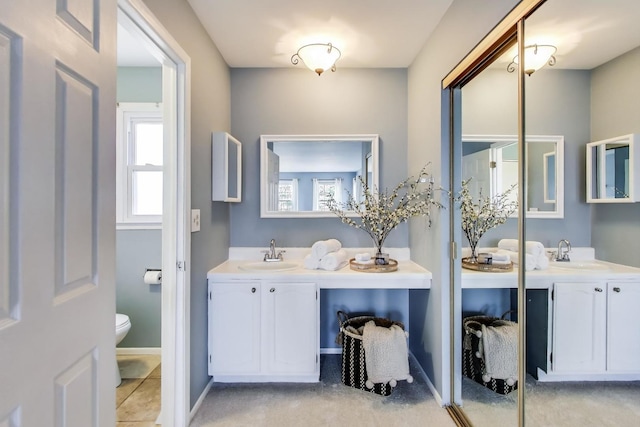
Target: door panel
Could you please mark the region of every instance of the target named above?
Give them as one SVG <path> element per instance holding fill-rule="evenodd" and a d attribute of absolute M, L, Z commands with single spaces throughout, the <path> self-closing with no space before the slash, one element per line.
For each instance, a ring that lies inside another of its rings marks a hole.
<path fill-rule="evenodd" d="M 0 425 L 17 426 L 115 426 L 115 328 L 114 243 L 115 227 L 115 67 L 116 0 L 31 0 L 27 2 L 0 0 L 0 249 L 0 367 Z"/>

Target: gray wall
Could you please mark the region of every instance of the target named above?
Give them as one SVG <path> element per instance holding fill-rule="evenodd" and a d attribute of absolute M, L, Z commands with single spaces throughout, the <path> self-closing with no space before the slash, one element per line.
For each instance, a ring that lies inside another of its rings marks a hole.
<path fill-rule="evenodd" d="M 591 125 L 591 139 L 595 141 L 631 133 L 640 133 L 640 85 L 637 80 L 640 73 L 640 47 L 635 49 L 597 68 L 592 72 Z M 598 258 L 618 263 L 640 267 L 640 203 L 632 204 L 592 204 L 592 241 Z M 636 169 L 638 164 L 636 158 Z"/>
<path fill-rule="evenodd" d="M 186 0 L 145 0 L 146 4 L 189 56 L 191 60 L 191 163 L 192 208 L 201 209 L 201 231 L 191 234 L 191 289 L 191 316 L 189 320 L 191 349 L 189 362 L 191 407 L 208 384 L 207 364 L 207 288 L 206 275 L 208 271 L 228 258 L 229 236 L 229 209 L 227 203 L 211 201 L 211 132 L 216 131 L 230 131 L 230 80 L 229 69 L 219 52 L 200 23 Z"/>
<path fill-rule="evenodd" d="M 564 135 L 565 211 L 564 219 L 527 219 L 526 226 L 527 239 L 540 241 L 547 247 L 555 247 L 560 239 L 569 239 L 573 246 L 591 246 L 590 234 L 584 232 L 591 224 L 591 210 L 585 201 L 585 144 L 589 142 L 590 98 L 590 71 L 560 70 L 547 67 L 540 70 L 525 80 L 526 94 L 526 132 L 530 135 Z M 462 89 L 463 134 L 517 134 L 517 87 L 514 75 L 502 68 L 492 69 L 483 72 Z M 480 246 L 496 246 L 500 238 L 518 238 L 516 219 L 511 219 L 505 224 L 488 232 L 481 240 Z"/>
<path fill-rule="evenodd" d="M 116 312 L 129 315 L 132 325 L 131 330 L 118 347 L 129 347 L 140 348 L 161 346 L 161 290 L 159 286 L 150 286 L 143 283 L 142 277 L 147 268 L 161 268 L 161 230 L 117 230 L 116 235 Z M 162 102 L 162 71 L 160 67 L 119 67 L 117 73 L 117 102 Z"/>
<path fill-rule="evenodd" d="M 317 240 L 336 237 L 347 247 L 373 247 L 373 243 L 366 233 L 343 224 L 336 217 L 316 219 L 260 219 L 259 173 L 260 169 L 259 139 L 261 134 L 380 134 L 380 188 L 392 187 L 407 177 L 407 69 L 339 69 L 334 73 L 328 72 L 319 77 L 304 67 L 283 69 L 231 69 L 232 123 L 232 134 L 243 142 L 243 202 L 231 206 L 231 246 L 248 247 L 266 247 L 271 238 L 275 238 L 278 246 L 309 247 Z M 391 233 L 385 244 L 390 247 L 408 247 L 407 224 L 403 224 Z"/>
<path fill-rule="evenodd" d="M 416 173 L 427 160 L 432 162 L 437 184 L 448 187 L 449 158 L 448 153 L 448 107 L 442 94 L 441 81 L 446 75 L 509 11 L 518 2 L 514 0 L 496 0 L 477 2 L 455 0 L 409 69 L 408 74 L 409 103 L 408 118 L 408 164 L 410 173 Z M 431 292 L 415 291 L 410 292 L 410 347 L 445 402 L 449 402 L 450 385 L 448 379 L 450 366 L 446 350 L 449 346 L 448 238 L 449 230 L 448 211 L 440 211 L 434 218 L 434 225 L 426 232 L 423 219 L 410 220 L 409 243 L 413 259 L 433 272 Z"/>

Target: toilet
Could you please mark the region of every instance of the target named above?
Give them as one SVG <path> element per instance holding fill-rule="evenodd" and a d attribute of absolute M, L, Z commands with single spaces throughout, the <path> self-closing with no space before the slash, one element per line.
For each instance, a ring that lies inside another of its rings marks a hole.
<path fill-rule="evenodd" d="M 129 331 L 131 327 L 131 323 L 128 315 L 116 313 L 115 318 L 116 344 L 116 346 L 122 341 Z M 116 359 L 116 364 L 115 368 L 116 374 L 116 386 L 119 386 L 121 382 L 121 378 L 118 365 Z"/>

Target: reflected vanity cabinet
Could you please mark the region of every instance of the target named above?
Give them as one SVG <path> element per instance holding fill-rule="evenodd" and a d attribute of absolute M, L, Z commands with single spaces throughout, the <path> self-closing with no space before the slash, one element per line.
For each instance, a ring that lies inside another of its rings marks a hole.
<path fill-rule="evenodd" d="M 235 202 L 241 202 L 242 172 L 242 146 L 241 142 L 226 132 L 214 132 L 212 135 L 212 201 Z"/>
<path fill-rule="evenodd" d="M 586 156 L 587 203 L 627 203 L 640 202 L 640 134 L 627 134 L 619 137 L 588 143 Z"/>
<path fill-rule="evenodd" d="M 219 282 L 209 281 L 208 320 L 208 372 L 216 382 L 319 382 L 319 308 L 318 287 L 316 283 L 262 281 L 258 280 Z"/>
<path fill-rule="evenodd" d="M 637 327 L 636 312 L 640 302 L 640 280 L 624 281 L 567 282 L 554 284 L 553 307 L 552 348 L 551 366 L 553 374 L 563 376 L 565 380 L 613 379 L 636 380 L 640 378 L 640 364 L 637 356 L 640 352 L 640 334 Z"/>

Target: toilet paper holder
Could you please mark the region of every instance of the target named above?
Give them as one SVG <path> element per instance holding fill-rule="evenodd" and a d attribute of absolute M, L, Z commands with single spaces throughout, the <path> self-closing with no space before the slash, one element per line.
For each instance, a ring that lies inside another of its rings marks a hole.
<path fill-rule="evenodd" d="M 157 285 L 161 284 L 162 278 L 162 270 L 160 269 L 151 269 L 147 268 L 143 276 L 143 280 L 145 284 L 153 285 Z"/>

